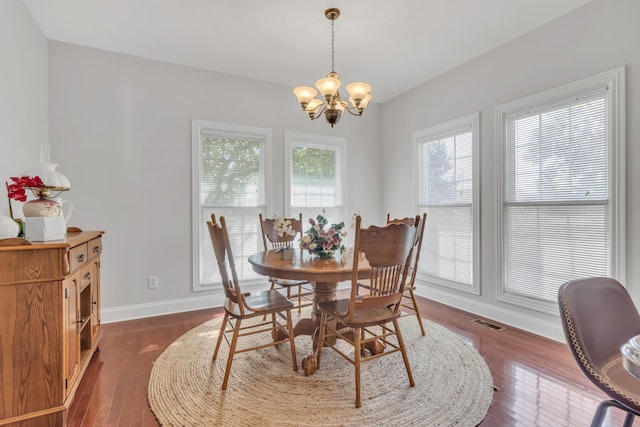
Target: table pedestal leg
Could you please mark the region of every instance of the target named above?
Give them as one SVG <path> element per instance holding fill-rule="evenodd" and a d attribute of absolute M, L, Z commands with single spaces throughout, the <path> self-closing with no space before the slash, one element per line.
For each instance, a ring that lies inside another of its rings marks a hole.
<path fill-rule="evenodd" d="M 310 318 L 302 319 L 297 323 L 294 329 L 294 335 L 311 335 L 313 340 L 313 349 L 311 354 L 302 359 L 302 365 L 306 376 L 313 374 L 317 369 L 316 352 L 319 351 L 317 339 L 319 334 L 318 328 L 321 320 L 321 313 L 318 307 L 318 303 L 326 301 L 331 301 L 336 299 L 337 282 L 314 282 L 313 287 L 314 291 L 312 312 Z"/>

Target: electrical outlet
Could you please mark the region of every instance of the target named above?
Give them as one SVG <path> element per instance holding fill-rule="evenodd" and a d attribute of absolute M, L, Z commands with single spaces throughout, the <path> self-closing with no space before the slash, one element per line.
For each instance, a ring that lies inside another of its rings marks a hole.
<path fill-rule="evenodd" d="M 149 276 L 147 279 L 149 289 L 157 289 L 158 287 L 158 276 Z"/>

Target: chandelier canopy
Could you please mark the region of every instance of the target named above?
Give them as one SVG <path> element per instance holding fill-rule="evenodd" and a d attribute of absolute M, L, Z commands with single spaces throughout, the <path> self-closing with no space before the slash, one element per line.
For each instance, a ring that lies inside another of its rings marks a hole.
<path fill-rule="evenodd" d="M 371 99 L 370 91 L 371 87 L 368 83 L 356 82 L 348 84 L 346 88 L 350 95 L 349 100 L 350 104 L 342 100 L 338 91 L 342 83 L 339 79 L 339 75 L 335 70 L 334 27 L 334 22 L 340 15 L 340 10 L 337 8 L 330 8 L 325 11 L 325 17 L 331 21 L 331 72 L 324 78 L 317 81 L 315 85 L 318 90 L 306 86 L 296 87 L 293 91 L 297 98 L 303 110 L 308 113 L 312 121 L 323 114 L 332 128 L 339 121 L 342 114 L 345 110 L 356 116 L 361 116 Z M 319 90 L 322 97 L 324 97 L 324 101 L 315 97 Z"/>

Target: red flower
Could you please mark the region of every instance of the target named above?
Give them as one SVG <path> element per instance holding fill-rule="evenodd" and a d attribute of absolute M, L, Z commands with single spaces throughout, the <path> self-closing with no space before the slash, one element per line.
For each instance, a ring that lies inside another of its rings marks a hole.
<path fill-rule="evenodd" d="M 26 176 L 21 177 L 13 177 L 9 178 L 15 183 L 8 185 L 8 197 L 18 201 L 25 202 L 27 199 L 25 188 L 40 188 L 44 186 L 43 182 L 39 176 L 32 177 Z"/>

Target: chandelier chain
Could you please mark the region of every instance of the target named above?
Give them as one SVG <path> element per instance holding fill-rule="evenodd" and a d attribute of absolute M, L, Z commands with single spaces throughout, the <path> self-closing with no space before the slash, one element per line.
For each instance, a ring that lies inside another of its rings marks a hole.
<path fill-rule="evenodd" d="M 331 18 L 331 68 L 332 72 L 335 72 L 335 54 L 334 35 L 334 24 L 335 20 Z"/>

